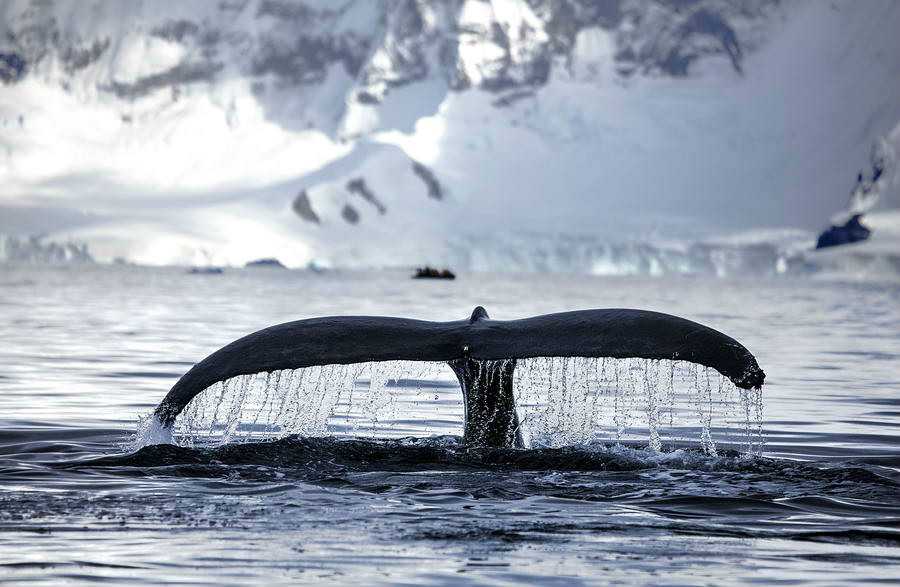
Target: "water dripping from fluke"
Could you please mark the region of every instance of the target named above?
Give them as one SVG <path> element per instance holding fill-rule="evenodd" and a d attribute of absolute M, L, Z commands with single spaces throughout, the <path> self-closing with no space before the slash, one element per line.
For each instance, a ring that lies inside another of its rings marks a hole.
<path fill-rule="evenodd" d="M 468 320 L 437 322 L 385 317 L 330 317 L 302 320 L 273 326 L 238 339 L 200 361 L 175 384 L 150 417 L 142 421 L 131 448 L 173 443 L 188 447 L 299 437 L 404 435 L 403 423 L 415 418 L 418 407 L 459 388 L 456 408 L 447 400 L 451 419 L 461 426 L 464 447 L 554 448 L 598 442 L 643 444 L 653 453 L 692 442 L 713 457 L 719 443 L 751 454 L 762 451 L 762 386 L 765 376 L 751 353 L 737 341 L 700 323 L 661 313 L 627 309 L 582 310 L 508 321 L 493 320 L 478 306 Z"/>

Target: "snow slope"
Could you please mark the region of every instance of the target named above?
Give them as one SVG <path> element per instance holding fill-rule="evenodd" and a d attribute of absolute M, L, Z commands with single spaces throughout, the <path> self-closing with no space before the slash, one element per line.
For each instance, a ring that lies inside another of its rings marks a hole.
<path fill-rule="evenodd" d="M 601 273 L 774 273 L 844 205 L 856 170 L 864 165 L 872 145 L 900 121 L 900 39 L 900 5 L 890 0 L 861 2 L 796 1 L 785 5 L 718 0 L 598 3 L 509 0 L 292 2 L 237 0 L 219 3 L 159 1 L 11 2 L 0 5 L 0 233 L 40 234 L 51 240 L 85 242 L 96 260 L 121 258 L 140 263 L 239 264 L 258 257 L 277 257 L 287 265 L 388 266 L 443 262 L 460 268 L 586 271 Z M 880 198 L 886 210 L 900 207 L 900 192 L 895 181 Z"/>

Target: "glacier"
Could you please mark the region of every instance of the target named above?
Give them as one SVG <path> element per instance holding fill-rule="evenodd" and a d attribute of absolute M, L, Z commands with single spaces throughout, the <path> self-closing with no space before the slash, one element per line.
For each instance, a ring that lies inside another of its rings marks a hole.
<path fill-rule="evenodd" d="M 880 193 L 878 208 L 865 217 L 875 228 L 872 240 L 845 251 L 812 254 L 810 244 L 836 211 L 844 209 L 855 171 L 865 164 L 873 144 L 888 137 L 899 121 L 900 5 L 893 1 L 845 2 L 628 1 L 587 3 L 508 0 L 294 2 L 237 0 L 219 3 L 108 1 L 63 2 L 11 0 L 0 7 L 0 233 L 21 242 L 40 234 L 43 242 L 84 243 L 94 260 L 152 264 L 241 265 L 254 258 L 275 257 L 290 267 L 395 267 L 428 263 L 477 270 L 569 271 L 602 274 L 753 274 L 870 272 L 897 265 L 900 189 L 895 174 Z"/>

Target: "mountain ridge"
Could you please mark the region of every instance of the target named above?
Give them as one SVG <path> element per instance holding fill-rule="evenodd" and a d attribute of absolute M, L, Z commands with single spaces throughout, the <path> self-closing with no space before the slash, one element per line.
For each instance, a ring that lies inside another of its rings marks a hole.
<path fill-rule="evenodd" d="M 885 72 L 898 69 L 895 56 L 861 68 L 874 54 L 894 55 L 886 30 L 899 16 L 895 5 L 875 2 L 867 11 L 846 3 L 834 10 L 815 0 L 790 5 L 736 0 L 582 2 L 573 0 L 319 2 L 233 1 L 208 4 L 178 2 L 42 2 L 7 1 L 0 9 L 0 176 L 7 187 L 0 206 L 32 206 L 73 219 L 68 225 L 47 221 L 0 228 L 87 242 L 98 259 L 122 258 L 151 263 L 207 261 L 239 265 L 253 258 L 276 256 L 297 267 L 318 259 L 334 265 L 421 263 L 497 228 L 598 235 L 599 241 L 632 242 L 666 225 L 668 235 L 690 225 L 696 240 L 738 228 L 778 227 L 815 229 L 842 204 L 845 177 L 860 165 L 870 144 L 900 118 Z M 867 90 L 852 101 L 841 94 L 819 68 L 836 56 L 849 63 L 841 79 Z M 822 122 L 842 107 L 853 115 L 824 131 Z M 785 197 L 798 200 L 791 215 L 771 219 Z M 801 170 L 787 170 L 776 155 L 800 154 Z M 817 42 L 838 35 L 823 58 L 811 53 Z M 833 144 L 820 159 L 810 154 L 814 144 Z M 823 103 L 821 113 L 806 113 L 811 98 Z M 818 200 L 823 210 L 809 214 L 800 208 Z M 759 176 L 761 197 L 744 185 Z M 413 243 L 398 249 L 390 244 L 399 237 Z M 865 32 L 868 44 L 853 43 Z"/>

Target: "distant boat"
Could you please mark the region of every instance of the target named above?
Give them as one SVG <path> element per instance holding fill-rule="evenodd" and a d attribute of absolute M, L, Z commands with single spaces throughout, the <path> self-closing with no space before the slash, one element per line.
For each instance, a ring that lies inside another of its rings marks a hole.
<path fill-rule="evenodd" d="M 421 279 L 455 279 L 455 274 L 448 269 L 439 270 L 426 265 L 425 267 L 417 268 L 416 273 L 412 278 Z"/>
<path fill-rule="evenodd" d="M 223 269 L 218 267 L 192 267 L 187 273 L 194 274 L 223 274 Z"/>
<path fill-rule="evenodd" d="M 263 258 L 246 263 L 245 267 L 250 268 L 257 268 L 261 267 L 268 268 L 275 268 L 286 269 L 286 267 L 278 260 L 274 258 Z"/>

